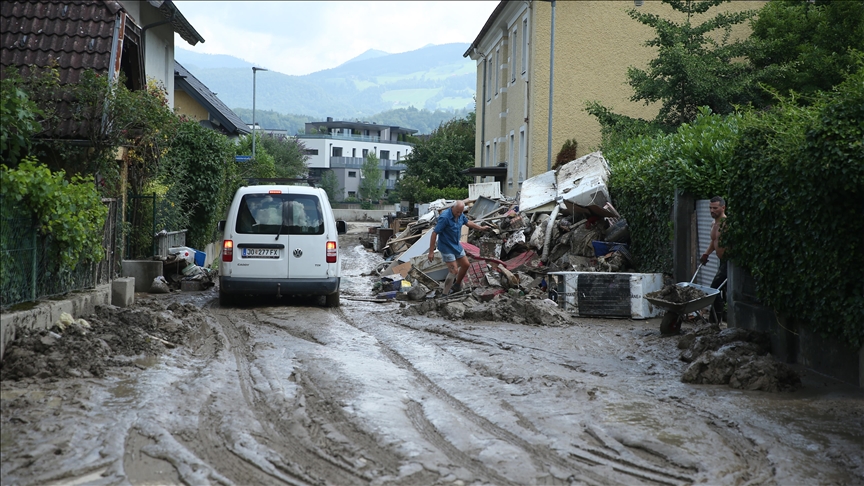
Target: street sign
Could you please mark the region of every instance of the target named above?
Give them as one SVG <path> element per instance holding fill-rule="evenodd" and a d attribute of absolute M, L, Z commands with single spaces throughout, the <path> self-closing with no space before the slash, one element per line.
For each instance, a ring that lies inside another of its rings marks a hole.
<path fill-rule="evenodd" d="M 251 160 L 251 156 L 247 155 L 238 155 L 236 156 L 235 157 L 235 162 L 247 162 Z"/>

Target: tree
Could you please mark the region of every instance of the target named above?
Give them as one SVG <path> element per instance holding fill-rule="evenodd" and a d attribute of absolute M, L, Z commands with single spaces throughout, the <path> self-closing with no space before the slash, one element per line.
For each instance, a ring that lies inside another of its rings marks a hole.
<path fill-rule="evenodd" d="M 767 87 L 783 94 L 793 91 L 805 95 L 805 100 L 818 91 L 829 91 L 856 70 L 855 51 L 864 51 L 864 2 L 819 0 L 812 2 L 805 0 L 775 0 L 765 5 L 751 24 L 753 30 L 748 56 L 762 83 Z M 773 96 L 766 94 L 758 105 L 773 104 Z"/>
<path fill-rule="evenodd" d="M 343 189 L 339 185 L 338 178 L 332 170 L 326 170 L 322 175 L 319 185 L 327 193 L 329 201 L 332 203 L 338 202 L 337 201 L 343 193 Z"/>
<path fill-rule="evenodd" d="M 309 171 L 306 162 L 309 158 L 305 152 L 305 145 L 295 137 L 287 137 L 279 135 L 264 134 L 259 136 L 256 143 L 256 155 L 260 147 L 273 157 L 275 176 L 281 178 L 296 178 L 304 175 Z"/>
<path fill-rule="evenodd" d="M 378 158 L 373 152 L 369 152 L 366 157 L 361 167 L 362 178 L 358 190 L 361 199 L 376 202 L 380 200 L 383 195 L 385 190 Z"/>
<path fill-rule="evenodd" d="M 213 130 L 204 127 L 195 121 L 186 121 L 180 124 L 172 140 L 171 150 L 169 154 L 170 164 L 164 164 L 165 183 L 177 193 L 182 214 L 188 215 L 187 243 L 194 248 L 203 248 L 212 241 L 217 221 L 222 218 L 226 207 L 222 207 L 222 202 L 232 196 L 237 187 L 224 184 L 232 179 L 230 171 L 233 162 L 234 149 L 227 137 Z"/>
<path fill-rule="evenodd" d="M 274 158 L 262 144 L 262 137 L 261 133 L 255 133 L 256 138 L 255 158 L 245 162 L 237 162 L 238 175 L 243 178 L 271 178 L 276 177 L 276 163 Z M 235 146 L 235 155 L 250 155 L 252 152 L 251 148 L 252 144 L 252 134 L 240 137 L 239 141 Z"/>
<path fill-rule="evenodd" d="M 406 156 L 405 162 L 407 166 L 406 175 L 418 179 L 420 183 L 430 187 L 438 188 L 453 187 L 464 187 L 471 183 L 471 177 L 461 173 L 466 169 L 474 166 L 475 123 L 476 114 L 472 111 L 465 118 L 455 119 L 443 123 L 426 139 L 417 139 L 413 151 Z"/>
<path fill-rule="evenodd" d="M 42 129 L 36 118 L 44 115 L 35 103 L 20 86 L 21 80 L 17 73 L 13 71 L 9 76 L 0 81 L 0 134 L 0 154 L 3 160 L 14 164 L 29 153 L 31 145 L 31 137 Z"/>
<path fill-rule="evenodd" d="M 735 104 L 743 103 L 750 99 L 752 82 L 748 64 L 739 60 L 746 54 L 747 43 L 743 41 L 729 41 L 732 27 L 752 17 L 756 12 L 720 13 L 697 25 L 693 23 L 695 15 L 705 14 L 708 10 L 730 0 L 662 0 L 674 10 L 685 14 L 686 20 L 680 23 L 634 9 L 627 11 L 632 18 L 654 29 L 655 37 L 645 42 L 645 46 L 657 48 L 657 57 L 650 61 L 647 70 L 630 67 L 627 75 L 629 84 L 635 90 L 630 101 L 642 101 L 646 104 L 660 102 L 661 107 L 654 121 L 669 130 L 695 119 L 700 106 L 708 106 L 713 113 L 726 114 L 733 112 Z M 607 109 L 598 103 L 590 102 L 588 112 L 598 117 Z"/>

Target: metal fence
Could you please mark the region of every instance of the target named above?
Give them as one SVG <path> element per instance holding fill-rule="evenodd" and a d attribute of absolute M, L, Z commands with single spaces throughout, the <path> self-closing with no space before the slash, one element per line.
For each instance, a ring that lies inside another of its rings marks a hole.
<path fill-rule="evenodd" d="M 128 222 L 128 232 L 126 236 L 125 255 L 126 260 L 143 259 L 148 259 L 160 254 L 158 233 L 164 230 L 173 232 L 187 227 L 187 218 L 180 210 L 180 205 L 173 202 L 171 198 L 154 194 L 146 195 L 129 195 L 127 201 L 126 221 Z M 185 232 L 182 239 L 185 243 Z"/>
<path fill-rule="evenodd" d="M 51 235 L 41 235 L 36 221 L 27 208 L 0 197 L 0 295 L 0 307 L 5 308 L 19 303 L 33 301 L 41 298 L 61 295 L 74 291 L 94 288 L 98 285 L 109 283 L 119 272 L 119 247 L 120 237 L 119 202 L 114 199 L 103 199 L 103 203 L 109 208 L 103 231 L 102 245 L 106 256 L 100 263 L 80 262 L 72 271 L 62 269 L 57 243 Z"/>

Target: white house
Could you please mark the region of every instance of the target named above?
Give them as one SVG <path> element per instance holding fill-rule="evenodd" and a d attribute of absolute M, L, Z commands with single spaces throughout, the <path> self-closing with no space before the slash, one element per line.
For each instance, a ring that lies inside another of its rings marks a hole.
<path fill-rule="evenodd" d="M 407 136 L 414 134 L 417 130 L 366 122 L 335 121 L 329 116 L 325 122 L 311 122 L 305 124 L 305 133 L 297 136 L 305 145 L 309 158 L 307 162 L 310 177 L 320 177 L 326 170 L 332 170 L 336 175 L 343 190 L 342 198 L 357 197 L 360 181 L 362 177 L 361 168 L 367 153 L 374 153 L 379 159 L 379 166 L 386 184 L 387 191 L 393 190 L 400 175 L 407 167 L 402 160 L 413 150 L 413 144 L 405 141 Z"/>
<path fill-rule="evenodd" d="M 121 4 L 140 31 L 143 42 L 143 64 L 144 72 L 147 78 L 152 78 L 163 84 L 167 91 L 169 107 L 174 107 L 175 86 L 174 41 L 176 32 L 184 41 L 193 46 L 205 40 L 201 36 L 182 14 L 176 4 L 170 0 L 119 0 Z"/>

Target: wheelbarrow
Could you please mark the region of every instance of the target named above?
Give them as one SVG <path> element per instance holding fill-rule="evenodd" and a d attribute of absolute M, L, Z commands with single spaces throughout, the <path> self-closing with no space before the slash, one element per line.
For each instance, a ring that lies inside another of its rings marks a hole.
<path fill-rule="evenodd" d="M 659 298 L 655 296 L 646 295 L 645 298 L 653 304 L 665 310 L 665 314 L 661 322 L 660 328 L 661 334 L 674 334 L 679 332 L 684 319 L 688 314 L 712 305 L 720 290 L 714 288 L 692 283 L 702 266 L 700 263 L 690 282 L 680 282 L 675 285 L 684 288 L 688 287 L 697 289 L 705 293 L 704 296 L 690 301 L 682 302 L 670 302 Z M 700 314 L 700 319 L 705 320 Z M 725 285 L 725 280 L 721 286 Z"/>

